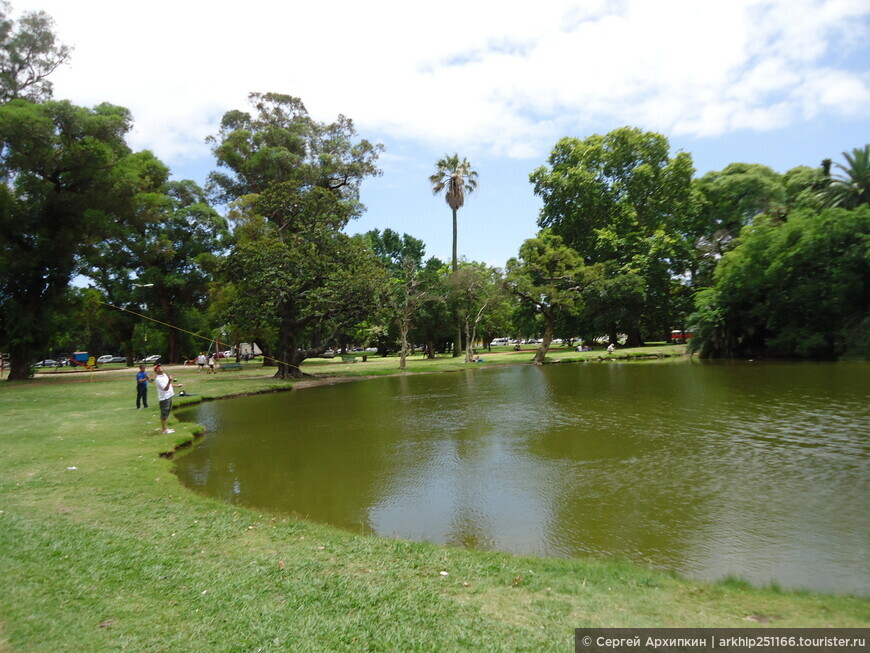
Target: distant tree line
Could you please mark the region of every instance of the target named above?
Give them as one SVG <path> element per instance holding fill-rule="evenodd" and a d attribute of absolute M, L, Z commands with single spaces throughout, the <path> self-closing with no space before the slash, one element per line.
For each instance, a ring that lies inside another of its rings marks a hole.
<path fill-rule="evenodd" d="M 443 351 L 473 359 L 475 344 L 503 336 L 543 338 L 534 360 L 542 363 L 554 338 L 589 342 L 602 336 L 634 347 L 668 338 L 674 327 L 693 331 L 692 347 L 704 356 L 780 356 L 829 357 L 868 356 L 868 277 L 870 145 L 844 154 L 845 162 L 777 173 L 763 165 L 736 163 L 697 179 L 689 153 L 672 154 L 666 137 L 627 126 L 583 139 L 565 137 L 557 142 L 546 163 L 529 175 L 533 191 L 544 201 L 536 233 L 501 270 L 457 256 L 458 211 L 478 186 L 478 172 L 456 153 L 439 160 L 429 180 L 434 193 L 443 194 L 453 216 L 453 260 L 426 259 L 424 242 L 388 229 L 350 237 L 344 230 L 364 209 L 358 195 L 363 180 L 381 174 L 376 162 L 384 146 L 359 138 L 349 117 L 324 124 L 310 117 L 300 99 L 275 93 L 250 94 L 250 108 L 227 111 L 217 133 L 207 139 L 217 163 L 204 188 L 189 180 L 172 180 L 169 168 L 149 151 L 133 152 L 125 141 L 133 120 L 128 110 L 106 103 L 89 109 L 53 99 L 48 74 L 67 61 L 72 51 L 56 41 L 49 16 L 37 11 L 12 21 L 8 3 L 0 2 L 0 333 L 0 349 L 11 355 L 11 379 L 27 378 L 34 358 L 65 349 L 122 352 L 128 361 L 155 352 L 176 363 L 204 348 L 202 337 L 226 343 L 256 342 L 279 377 L 299 377 L 304 359 L 357 346 L 399 353 L 400 367 L 419 346 L 430 358 Z"/>

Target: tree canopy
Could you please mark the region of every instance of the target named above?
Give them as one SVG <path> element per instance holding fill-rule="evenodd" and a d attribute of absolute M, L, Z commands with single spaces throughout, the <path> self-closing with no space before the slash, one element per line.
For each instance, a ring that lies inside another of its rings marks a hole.
<path fill-rule="evenodd" d="M 849 353 L 866 356 L 870 351 L 870 208 L 863 206 L 851 211 L 840 208 L 826 209 L 819 214 L 808 208 L 792 214 L 786 222 L 763 216 L 742 230 L 736 247 L 725 254 L 715 272 L 713 286 L 702 291 L 697 296 L 696 335 L 692 343 L 705 357 L 770 355 L 810 357 L 834 357 Z"/>
<path fill-rule="evenodd" d="M 240 324 L 249 322 L 249 301 L 255 301 L 278 334 L 278 376 L 301 376 L 300 363 L 307 357 L 325 350 L 338 330 L 351 328 L 353 322 L 362 320 L 361 308 L 377 304 L 377 283 L 362 289 L 359 285 L 373 280 L 366 257 L 340 230 L 364 209 L 359 201 L 359 185 L 365 177 L 380 174 L 375 164 L 382 147 L 357 138 L 352 121 L 342 116 L 328 125 L 311 119 L 300 99 L 278 94 L 250 94 L 254 113 L 235 110 L 224 114 L 219 134 L 209 138 L 220 169 L 210 174 L 210 187 L 217 200 L 235 203 L 237 214 L 245 224 L 244 235 L 232 250 L 225 269 L 229 279 L 237 286 L 235 320 Z"/>
<path fill-rule="evenodd" d="M 121 164 L 130 154 L 124 138 L 130 127 L 130 116 L 126 109 L 106 104 L 89 109 L 54 101 L 37 104 L 24 100 L 14 100 L 0 106 L 0 133 L 3 139 L 0 154 L 0 177 L 7 182 L 0 185 L 0 341 L 8 344 L 12 359 L 12 378 L 27 378 L 31 357 L 49 340 L 52 316 L 65 293 L 82 254 L 105 239 L 118 216 L 117 191 L 125 185 Z"/>
<path fill-rule="evenodd" d="M 72 51 L 70 47 L 58 42 L 53 30 L 53 20 L 43 11 L 25 13 L 17 23 L 8 16 L 11 10 L 10 4 L 5 0 L 0 0 L 0 102 L 21 98 L 37 102 L 48 100 L 52 95 L 52 85 L 48 78 L 57 68 L 68 61 Z"/>
<path fill-rule="evenodd" d="M 205 304 L 210 280 L 206 267 L 213 267 L 212 258 L 227 246 L 227 222 L 208 202 L 204 191 L 193 180 L 170 181 L 168 168 L 148 151 L 131 155 L 121 168 L 128 183 L 126 191 L 118 190 L 116 200 L 124 202 L 123 219 L 113 222 L 105 240 L 89 254 L 83 270 L 116 306 L 135 299 L 141 304 L 141 311 L 163 323 L 189 331 L 208 332 L 198 315 Z M 179 363 L 183 360 L 182 343 L 187 351 L 201 347 L 201 343 L 194 343 L 178 328 L 169 328 L 166 332 L 166 362 Z M 132 331 L 128 326 L 120 340 L 127 348 L 129 358 L 133 356 Z M 110 321 L 121 322 L 123 316 L 113 315 Z M 142 357 L 154 352 L 138 351 Z"/>
<path fill-rule="evenodd" d="M 602 282 L 603 264 L 586 265 L 576 251 L 564 244 L 563 238 L 544 229 L 536 238 L 528 239 L 521 245 L 518 258 L 509 259 L 506 268 L 506 282 L 509 289 L 533 312 L 544 318 L 544 336 L 534 360 L 538 364 L 542 364 L 553 338 L 557 319 L 564 314 L 577 314 L 583 309 L 586 294 L 594 284 Z"/>
<path fill-rule="evenodd" d="M 550 229 L 587 262 L 605 264 L 610 278 L 627 275 L 643 280 L 643 296 L 632 314 L 621 316 L 610 310 L 611 333 L 618 329 L 628 334 L 630 344 L 641 344 L 643 332 L 659 334 L 667 330 L 671 319 L 668 290 L 672 276 L 683 274 L 689 266 L 691 236 L 696 230 L 698 198 L 692 187 L 693 167 L 691 157 L 683 151 L 670 158 L 668 140 L 662 135 L 625 126 L 601 136 L 597 134 L 585 139 L 563 138 L 555 146 L 546 165 L 539 168 L 529 176 L 536 194 L 544 200 L 537 225 Z"/>

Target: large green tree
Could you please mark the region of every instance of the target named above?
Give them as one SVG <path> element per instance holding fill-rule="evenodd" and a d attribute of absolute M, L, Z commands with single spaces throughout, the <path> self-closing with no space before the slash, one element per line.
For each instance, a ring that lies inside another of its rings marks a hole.
<path fill-rule="evenodd" d="M 194 181 L 170 181 L 168 168 L 148 151 L 129 156 L 122 168 L 127 184 L 116 192 L 116 201 L 124 203 L 124 220 L 113 223 L 106 239 L 87 256 L 89 264 L 84 271 L 106 295 L 112 305 L 136 301 L 147 314 L 165 325 L 167 352 L 142 351 L 143 355 L 155 353 L 165 354 L 165 360 L 172 363 L 181 363 L 184 354 L 190 355 L 203 344 L 191 342 L 183 331 L 205 331 L 204 313 L 210 276 L 206 270 L 210 262 L 227 244 L 227 222 L 208 203 L 205 193 Z M 126 331 L 122 341 L 132 356 L 132 331 Z M 118 324 L 120 334 L 121 317 L 113 316 L 108 319 Z M 152 329 L 160 329 L 152 322 Z"/>
<path fill-rule="evenodd" d="M 260 298 L 263 313 L 269 316 L 278 334 L 278 376 L 301 376 L 300 364 L 304 358 L 326 348 L 327 316 L 336 322 L 345 306 L 348 320 L 354 317 L 361 298 L 351 296 L 354 250 L 340 229 L 364 210 L 358 198 L 361 180 L 380 173 L 375 164 L 382 147 L 357 138 L 351 119 L 341 116 L 332 124 L 312 120 L 300 99 L 272 93 L 250 95 L 253 112 L 234 110 L 224 114 L 219 133 L 209 138 L 220 169 L 210 174 L 210 187 L 219 201 L 243 203 L 243 220 L 263 227 L 259 241 L 251 238 L 238 244 L 230 256 L 238 261 L 238 269 L 230 270 L 235 281 L 251 291 L 237 293 L 243 302 L 252 297 Z M 258 276 L 238 277 L 249 264 Z M 342 285 L 335 282 L 343 277 L 349 282 Z M 333 314 L 321 313 L 328 308 Z"/>
<path fill-rule="evenodd" d="M 452 211 L 452 272 L 456 272 L 458 268 L 457 241 L 458 237 L 458 210 L 463 206 L 467 195 L 474 192 L 478 186 L 478 175 L 466 158 L 460 159 L 457 152 L 452 155 L 446 155 L 436 162 L 436 170 L 429 178 L 433 194 L 437 195 L 444 193 L 445 200 Z M 461 348 L 461 325 L 457 323 L 457 336 L 454 342 L 454 356 L 458 356 Z"/>
<path fill-rule="evenodd" d="M 430 282 L 432 277 L 426 273 L 423 261 L 425 247 L 423 242 L 406 234 L 401 235 L 390 229 L 385 229 L 382 234 L 378 229 L 365 233 L 365 239 L 385 267 L 389 275 L 389 283 L 385 294 L 388 304 L 389 318 L 398 326 L 400 346 L 400 369 L 405 369 L 407 357 L 410 348 L 409 334 L 416 322 L 417 316 L 424 303 L 441 299 L 433 292 Z"/>
<path fill-rule="evenodd" d="M 600 307 L 612 325 L 609 331 L 627 333 L 630 345 L 642 344 L 642 333 L 662 334 L 669 329 L 672 316 L 669 291 L 672 278 L 685 272 L 689 266 L 691 235 L 696 229 L 698 197 L 692 187 L 693 166 L 690 156 L 682 151 L 671 158 L 667 139 L 662 135 L 624 126 L 603 135 L 594 135 L 585 139 L 563 138 L 555 146 L 546 165 L 539 168 L 530 175 L 535 192 L 544 201 L 537 224 L 559 236 L 589 264 L 603 263 L 610 278 L 629 276 L 643 280 L 643 296 L 632 314 L 625 314 L 615 301 Z"/>
<path fill-rule="evenodd" d="M 428 359 L 435 359 L 435 351 L 445 352 L 449 343 L 455 339 L 455 333 L 451 308 L 448 301 L 450 290 L 448 282 L 451 274 L 450 265 L 432 256 L 425 263 L 420 273 L 423 278 L 421 282 L 425 287 L 429 301 L 423 302 L 416 313 L 410 336 L 415 342 L 424 343 Z"/>
<path fill-rule="evenodd" d="M 457 245 L 458 222 L 457 218 L 458 210 L 463 207 L 467 195 L 474 192 L 478 186 L 478 175 L 466 158 L 460 159 L 457 152 L 452 155 L 446 155 L 436 162 L 436 171 L 429 178 L 433 193 L 437 195 L 444 193 L 445 201 L 451 209 L 453 221 L 452 256 L 452 268 L 455 272 L 458 268 Z"/>
<path fill-rule="evenodd" d="M 557 321 L 561 313 L 576 314 L 583 310 L 586 294 L 598 283 L 602 282 L 603 264 L 587 265 L 574 249 L 566 245 L 561 237 L 544 229 L 536 238 L 526 240 L 520 247 L 519 256 L 508 261 L 506 268 L 506 280 L 508 288 L 517 296 L 522 304 L 544 320 L 544 332 L 542 342 L 533 360 L 537 364 L 543 364 L 554 334 Z"/>
<path fill-rule="evenodd" d="M 125 184 L 120 165 L 130 154 L 124 139 L 131 123 L 129 111 L 106 103 L 90 109 L 54 101 L 38 105 L 22 99 L 0 105 L 0 197 L 0 346 L 11 353 L 12 367 L 11 380 L 28 377 L 30 356 L 41 349 L 50 338 L 51 316 L 64 294 L 83 253 L 105 238 L 113 222 L 123 218 L 115 212 L 118 187 Z"/>
<path fill-rule="evenodd" d="M 704 357 L 773 355 L 809 357 L 834 357 L 849 353 L 866 356 L 870 351 L 870 221 L 870 207 L 865 205 L 854 210 L 826 209 L 820 213 L 807 208 L 790 214 L 786 221 L 762 215 L 742 230 L 735 248 L 724 255 L 715 272 L 713 286 L 698 293 L 694 345 Z"/>
<path fill-rule="evenodd" d="M 53 30 L 53 20 L 43 11 L 29 12 L 24 14 L 17 23 L 10 17 L 11 5 L 5 0 L 0 0 L 0 103 L 19 98 L 35 101 L 44 101 L 50 98 L 52 93 L 52 83 L 46 78 L 69 59 L 72 48 L 58 42 Z"/>
<path fill-rule="evenodd" d="M 339 344 L 342 337 L 371 316 L 384 301 L 384 292 L 388 286 L 388 279 L 382 266 L 370 249 L 343 233 L 325 228 L 313 216 L 298 225 L 292 234 L 280 234 L 275 225 L 254 214 L 249 223 L 238 225 L 239 238 L 223 264 L 224 280 L 232 284 L 233 292 L 224 303 L 226 322 L 243 333 L 275 333 L 277 374 L 282 377 L 302 377 L 301 363 L 307 358 L 321 354 L 328 348 Z"/>
<path fill-rule="evenodd" d="M 471 363 L 474 352 L 474 347 L 480 326 L 486 316 L 500 305 L 505 295 L 504 281 L 500 270 L 478 262 L 468 262 L 464 261 L 455 272 L 450 273 L 449 284 L 464 333 L 465 349 L 465 363 Z"/>
<path fill-rule="evenodd" d="M 766 166 L 756 164 L 732 163 L 720 171 L 711 171 L 696 181 L 696 187 L 703 196 L 698 221 L 698 238 L 714 255 L 719 256 L 727 249 L 727 245 L 739 234 L 741 228 L 752 221 L 754 217 L 763 213 L 771 215 L 781 212 L 785 203 L 786 191 L 783 176 Z"/>

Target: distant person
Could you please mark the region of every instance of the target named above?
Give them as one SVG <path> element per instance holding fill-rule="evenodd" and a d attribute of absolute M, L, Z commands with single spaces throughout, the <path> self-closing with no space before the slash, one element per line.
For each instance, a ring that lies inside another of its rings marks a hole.
<path fill-rule="evenodd" d="M 208 358 L 208 372 L 206 372 L 210 374 L 212 373 L 216 373 L 215 370 L 215 358 L 213 354 L 210 354 Z"/>
<path fill-rule="evenodd" d="M 139 371 L 136 375 L 137 387 L 137 394 L 136 405 L 137 411 L 142 406 L 147 409 L 148 408 L 147 395 L 147 385 L 150 380 L 146 371 L 146 366 L 143 364 L 139 364 Z"/>
<path fill-rule="evenodd" d="M 167 429 L 167 420 L 170 414 L 172 403 L 172 397 L 174 396 L 173 381 L 164 371 L 160 363 L 156 363 L 154 367 L 154 371 L 156 375 L 154 381 L 157 387 L 158 397 L 161 414 L 162 433 L 167 434 L 174 433 L 174 429 Z M 180 383 L 176 386 L 182 387 Z"/>
<path fill-rule="evenodd" d="M 204 370 L 207 360 L 204 352 L 200 352 L 200 353 L 196 360 L 196 364 L 198 365 L 198 372 L 202 372 Z"/>

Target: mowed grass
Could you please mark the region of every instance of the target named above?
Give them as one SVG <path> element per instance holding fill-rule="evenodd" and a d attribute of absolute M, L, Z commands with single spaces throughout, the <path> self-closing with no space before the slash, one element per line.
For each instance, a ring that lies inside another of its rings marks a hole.
<path fill-rule="evenodd" d="M 135 411 L 134 369 L 93 373 L 40 373 L 32 382 L 0 384 L 0 508 L 0 651 L 567 651 L 573 647 L 573 628 L 615 626 L 870 626 L 870 599 L 756 589 L 739 582 L 706 584 L 615 561 L 537 559 L 363 536 L 283 515 L 241 508 L 188 491 L 171 474 L 172 462 L 158 455 L 191 438 L 197 427 L 170 419 L 176 435 L 160 435 L 154 388 L 150 388 L 151 410 Z M 271 378 L 271 371 L 252 363 L 240 370 L 209 376 L 188 368 L 168 368 L 194 397 L 179 399 L 179 403 L 244 393 L 289 389 L 292 383 Z M 303 367 L 323 379 L 397 372 L 397 359 L 370 359 L 366 362 L 308 361 Z M 418 354 L 408 366 L 411 373 L 468 367 L 448 357 L 425 362 Z M 483 353 L 484 365 L 517 362 L 512 351 L 498 356 Z"/>

